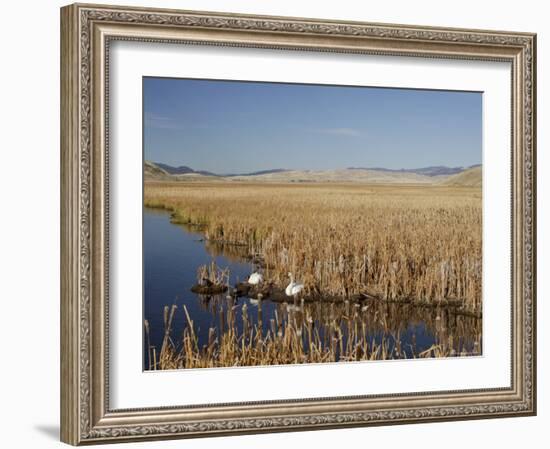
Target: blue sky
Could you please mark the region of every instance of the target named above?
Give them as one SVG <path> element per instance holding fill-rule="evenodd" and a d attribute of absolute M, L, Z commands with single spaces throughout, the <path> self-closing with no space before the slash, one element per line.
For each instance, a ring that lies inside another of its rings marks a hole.
<path fill-rule="evenodd" d="M 482 162 L 482 93 L 381 88 L 179 79 L 143 78 L 144 132 L 144 158 L 148 160 L 175 165 L 186 165 L 198 170 L 206 170 L 221 174 L 247 172 L 277 168 L 322 170 L 353 167 L 415 168 L 435 165 L 468 166 Z"/>

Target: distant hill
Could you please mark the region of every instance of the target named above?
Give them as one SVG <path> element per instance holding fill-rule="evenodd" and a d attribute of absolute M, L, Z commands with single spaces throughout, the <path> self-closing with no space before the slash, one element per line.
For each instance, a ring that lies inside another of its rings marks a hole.
<path fill-rule="evenodd" d="M 397 173 L 413 173 L 426 176 L 446 176 L 456 174 L 462 172 L 464 169 L 464 167 L 457 167 L 435 166 L 431 166 L 429 167 L 418 168 L 410 169 L 392 169 L 376 167 L 371 168 L 367 167 L 350 167 L 349 170 L 371 170 L 388 172 Z"/>
<path fill-rule="evenodd" d="M 481 165 L 468 168 L 456 167 L 434 166 L 414 169 L 363 168 L 357 167 L 352 167 L 344 169 L 324 170 L 292 170 L 279 168 L 239 174 L 229 174 L 221 175 L 206 171 L 195 170 L 187 166 L 174 167 L 166 164 L 146 161 L 144 165 L 145 180 L 198 181 L 220 181 L 302 183 L 325 182 L 391 183 L 414 184 L 434 184 L 476 186 L 481 186 Z"/>
<path fill-rule="evenodd" d="M 441 183 L 442 185 L 457 186 L 461 186 L 482 187 L 482 167 L 478 165 L 463 171 L 457 174 L 451 176 L 445 179 Z"/>
<path fill-rule="evenodd" d="M 290 171 L 291 170 L 279 168 L 277 169 L 263 170 L 254 172 L 238 174 L 228 174 L 223 176 L 230 177 L 249 176 L 266 175 L 278 173 L 282 173 Z"/>
<path fill-rule="evenodd" d="M 171 177 L 171 175 L 163 169 L 157 165 L 149 161 L 145 161 L 144 166 L 144 178 L 147 180 L 169 180 Z"/>
<path fill-rule="evenodd" d="M 196 171 L 188 167 L 180 166 L 182 167 L 174 167 L 164 164 L 155 163 L 148 161 L 144 161 L 144 179 L 147 181 L 224 181 L 226 178 L 204 171 Z"/>
<path fill-rule="evenodd" d="M 438 178 L 409 172 L 385 170 L 352 168 L 352 169 L 320 170 L 287 170 L 257 175 L 237 176 L 231 177 L 230 180 L 242 181 L 275 182 L 355 182 L 388 183 L 416 183 L 429 184 L 434 182 Z"/>
<path fill-rule="evenodd" d="M 155 162 L 154 164 L 168 173 L 172 175 L 198 174 L 208 176 L 219 176 L 215 174 L 207 171 L 197 171 L 187 166 L 180 166 L 176 167 L 163 163 Z"/>
<path fill-rule="evenodd" d="M 146 164 L 153 165 L 161 169 L 168 174 L 173 175 L 188 175 L 195 174 L 207 176 L 218 177 L 236 177 L 253 176 L 285 172 L 290 170 L 281 168 L 241 173 L 217 174 L 212 172 L 201 170 L 195 170 L 188 166 L 177 166 L 177 167 L 162 163 L 158 162 L 153 162 L 147 161 Z"/>

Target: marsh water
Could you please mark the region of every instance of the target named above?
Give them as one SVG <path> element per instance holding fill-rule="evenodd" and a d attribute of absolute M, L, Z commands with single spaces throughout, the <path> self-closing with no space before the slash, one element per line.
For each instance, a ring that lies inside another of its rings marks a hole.
<path fill-rule="evenodd" d="M 171 223 L 169 213 L 162 210 L 145 208 L 143 220 L 143 269 L 144 279 L 143 318 L 150 323 L 149 343 L 144 334 L 143 345 L 143 365 L 145 370 L 149 366 L 147 344 L 154 346 L 159 350 L 164 339 L 164 307 L 176 304 L 178 308 L 174 317 L 171 336 L 176 346 L 187 322 L 183 308 L 184 304 L 194 323 L 194 330 L 198 337 L 200 347 L 208 342 L 210 328 L 218 329 L 223 325 L 220 321 L 220 309 L 247 304 L 253 327 L 260 325 L 264 331 L 269 331 L 270 321 L 276 314 L 283 317 L 288 304 L 263 300 L 258 310 L 258 302 L 245 297 L 228 299 L 225 294 L 209 297 L 193 293 L 189 290 L 197 281 L 197 268 L 215 261 L 219 268 L 229 268 L 231 285 L 247 279 L 255 267 L 242 256 L 242 249 L 217 245 L 204 240 L 203 235 L 196 229 Z M 366 325 L 369 342 L 389 341 L 409 357 L 413 357 L 442 341 L 450 342 L 457 355 L 464 351 L 480 350 L 481 323 L 475 318 L 462 316 L 451 310 L 434 307 L 420 307 L 409 305 L 389 304 L 378 301 L 360 309 L 366 311 L 362 316 Z M 334 303 L 328 302 L 305 303 L 319 330 L 323 334 L 323 323 L 328 323 L 336 315 L 352 315 L 355 305 L 346 302 Z M 242 331 L 242 317 L 236 313 L 237 327 Z"/>

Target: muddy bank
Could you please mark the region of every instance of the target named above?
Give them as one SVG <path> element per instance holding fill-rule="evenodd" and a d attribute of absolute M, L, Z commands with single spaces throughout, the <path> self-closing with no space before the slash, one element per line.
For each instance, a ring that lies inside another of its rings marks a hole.
<path fill-rule="evenodd" d="M 198 284 L 191 287 L 190 291 L 197 294 L 208 295 L 216 295 L 221 294 L 227 291 L 228 287 L 224 285 L 198 285 Z"/>
<path fill-rule="evenodd" d="M 246 297 L 255 300 L 265 300 L 277 303 L 302 302 L 307 303 L 317 303 L 315 302 L 343 304 L 347 302 L 355 304 L 366 304 L 371 303 L 408 306 L 420 309 L 448 309 L 452 314 L 481 319 L 482 317 L 481 312 L 470 311 L 462 308 L 462 301 L 455 299 L 448 299 L 437 302 L 425 302 L 408 298 L 404 298 L 400 300 L 388 300 L 371 291 L 367 291 L 347 297 L 341 296 L 332 296 L 319 294 L 301 295 L 295 297 L 287 295 L 284 289 L 278 287 L 271 283 L 265 283 L 259 286 L 245 283 L 237 283 L 232 289 L 225 286 L 213 286 L 220 291 L 209 293 L 205 293 L 213 295 L 227 292 L 229 296 L 236 298 L 241 298 Z M 191 290 L 197 293 L 201 293 L 193 289 Z"/>

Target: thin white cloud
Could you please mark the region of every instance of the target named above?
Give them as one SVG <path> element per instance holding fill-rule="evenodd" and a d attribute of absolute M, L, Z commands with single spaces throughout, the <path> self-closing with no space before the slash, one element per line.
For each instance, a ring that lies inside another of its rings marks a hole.
<path fill-rule="evenodd" d="M 337 127 L 333 128 L 321 128 L 312 130 L 317 133 L 335 135 L 339 136 L 356 137 L 361 136 L 362 132 L 358 130 L 353 128 L 341 127 Z"/>
<path fill-rule="evenodd" d="M 145 113 L 145 126 L 149 128 L 163 129 L 167 129 L 182 130 L 185 126 L 178 122 L 172 118 L 151 113 Z"/>
<path fill-rule="evenodd" d="M 171 117 L 159 115 L 154 113 L 147 112 L 145 115 L 145 126 L 150 128 L 178 130 L 191 129 L 210 129 L 209 125 L 199 124 L 183 123 Z M 363 132 L 355 128 L 343 127 L 329 127 L 325 128 L 317 128 L 309 129 L 309 132 L 346 137 L 358 137 L 364 134 Z M 219 126 L 216 128 L 227 128 L 227 126 Z"/>
<path fill-rule="evenodd" d="M 172 120 L 170 117 L 166 116 L 164 116 L 150 112 L 146 112 L 145 114 L 145 118 L 146 120 L 161 121 L 168 121 Z"/>
<path fill-rule="evenodd" d="M 175 118 L 159 115 L 152 113 L 145 113 L 145 126 L 149 128 L 163 129 L 178 130 L 201 129 L 211 129 L 208 125 L 203 124 L 191 123 L 184 123 Z"/>

